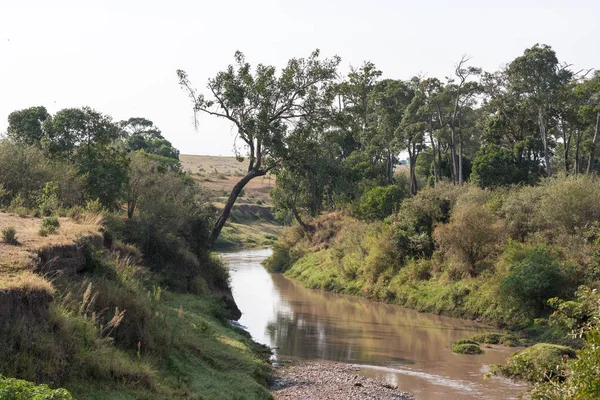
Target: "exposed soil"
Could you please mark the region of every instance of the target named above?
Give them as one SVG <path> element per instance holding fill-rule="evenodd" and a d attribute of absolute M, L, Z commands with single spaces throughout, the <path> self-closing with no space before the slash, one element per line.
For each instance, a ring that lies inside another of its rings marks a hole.
<path fill-rule="evenodd" d="M 364 400 L 369 399 L 386 400 L 390 399 L 403 400 L 413 399 L 412 394 L 400 391 L 395 387 L 384 382 L 358 375 L 359 368 L 355 366 L 346 364 L 329 362 L 300 362 L 290 364 L 280 365 L 275 367 L 274 379 L 271 390 L 275 399 L 300 399 L 304 400 L 331 399 L 347 399 Z"/>

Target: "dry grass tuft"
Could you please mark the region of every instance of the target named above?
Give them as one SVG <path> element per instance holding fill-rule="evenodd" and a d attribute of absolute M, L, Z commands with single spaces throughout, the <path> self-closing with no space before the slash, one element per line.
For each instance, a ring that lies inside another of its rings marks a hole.
<path fill-rule="evenodd" d="M 17 290 L 26 294 L 45 292 L 50 295 L 53 295 L 55 290 L 53 285 L 48 281 L 42 277 L 29 271 L 26 270 L 19 273 L 5 276 L 0 276 L 0 290 L 6 290 L 8 291 Z"/>

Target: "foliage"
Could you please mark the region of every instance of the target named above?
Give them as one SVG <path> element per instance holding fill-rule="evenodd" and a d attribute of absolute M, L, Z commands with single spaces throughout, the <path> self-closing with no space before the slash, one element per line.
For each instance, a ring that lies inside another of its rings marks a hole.
<path fill-rule="evenodd" d="M 482 354 L 485 352 L 481 348 L 479 344 L 473 341 L 469 340 L 462 339 L 457 341 L 452 344 L 452 352 L 459 354 L 471 354 L 469 355 L 478 354 Z"/>
<path fill-rule="evenodd" d="M 568 366 L 567 361 L 570 358 L 576 358 L 576 352 L 572 349 L 568 347 L 543 343 L 539 343 L 528 348 L 519 351 L 511 356 L 505 366 L 496 365 L 491 369 L 491 373 L 507 377 L 518 380 L 526 380 L 533 383 L 551 380 L 556 378 L 563 379 L 566 375 Z"/>
<path fill-rule="evenodd" d="M 503 299 L 513 307 L 531 311 L 534 315 L 538 315 L 546 306 L 547 300 L 560 294 L 564 287 L 565 280 L 561 272 L 561 267 L 554 259 L 547 249 L 541 248 L 535 248 L 527 254 L 523 260 L 514 264 L 509 267 L 509 274 L 500 284 L 500 293 Z"/>
<path fill-rule="evenodd" d="M 405 194 L 405 190 L 397 185 L 391 185 L 387 186 L 378 186 L 364 192 L 364 193 L 359 200 L 357 216 L 358 218 L 371 221 L 378 220 L 382 220 L 397 210 Z"/>
<path fill-rule="evenodd" d="M 476 202 L 469 202 L 463 201 L 458 203 L 453 210 L 449 223 L 440 225 L 434 231 L 433 236 L 440 251 L 447 253 L 456 263 L 464 265 L 468 274 L 472 276 L 481 273 L 484 268 L 483 262 L 491 256 L 503 239 L 503 227 L 501 222 L 490 210 Z"/>
<path fill-rule="evenodd" d="M 500 186 L 504 186 L 519 183 L 523 180 L 519 176 L 519 171 L 516 166 L 513 156 L 509 150 L 496 145 L 488 145 L 480 148 L 474 158 L 471 176 L 471 181 L 482 188 Z"/>
<path fill-rule="evenodd" d="M 60 223 L 56 217 L 45 217 L 42 221 L 40 225 L 40 229 L 39 232 L 40 236 L 46 236 L 50 234 L 55 234 L 60 226 Z"/>
<path fill-rule="evenodd" d="M 45 385 L 36 385 L 33 383 L 22 380 L 11 378 L 6 378 L 0 375 L 0 398 L 8 400 L 72 400 L 72 397 L 66 389 L 52 389 Z"/>

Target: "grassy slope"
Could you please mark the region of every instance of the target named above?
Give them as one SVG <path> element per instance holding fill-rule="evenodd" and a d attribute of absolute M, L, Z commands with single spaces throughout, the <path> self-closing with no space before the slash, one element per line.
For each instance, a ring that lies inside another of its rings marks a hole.
<path fill-rule="evenodd" d="M 271 397 L 266 387 L 269 371 L 263 357 L 268 357 L 268 352 L 252 342 L 245 332 L 219 320 L 213 316 L 215 304 L 210 298 L 170 293 L 166 293 L 157 309 L 166 329 L 172 337 L 168 339 L 173 342 L 167 356 L 163 360 L 152 357 L 145 360 L 151 364 L 156 372 L 156 387 L 152 392 L 144 388 L 137 388 L 135 382 L 124 383 L 79 381 L 70 382 L 65 386 L 71 390 L 75 398 L 92 400 L 111 399 L 117 400 L 166 399 L 179 398 L 192 399 L 270 399 Z"/>
<path fill-rule="evenodd" d="M 499 326 L 518 329 L 527 327 L 531 329 L 531 321 L 528 317 L 513 312 L 501 302 L 499 294 L 500 281 L 507 276 L 509 265 L 521 256 L 518 245 L 513 250 L 501 255 L 495 266 L 476 277 L 457 279 L 450 276 L 448 271 L 433 272 L 440 269 L 440 260 L 409 261 L 406 266 L 399 268 L 396 260 L 389 258 L 391 241 L 383 223 L 365 223 L 338 212 L 319 217 L 313 222 L 318 230 L 311 236 L 302 234 L 300 227 L 294 226 L 284 231 L 275 246 L 273 256 L 266 261 L 266 266 L 271 270 L 285 272 L 286 276 L 298 281 L 308 288 L 325 290 L 349 295 L 362 296 L 378 301 L 396 304 L 415 309 L 419 311 L 488 322 Z M 528 331 L 536 340 L 563 341 L 562 333 L 543 328 L 539 331 L 535 330 Z"/>
<path fill-rule="evenodd" d="M 98 226 L 92 222 L 78 223 L 61 217 L 61 226 L 56 235 L 42 237 L 37 234 L 41 220 L 37 218 L 22 218 L 8 214 L 0 214 L 0 227 L 15 226 L 21 246 L 11 246 L 0 242 L 0 295 L 15 294 L 11 298 L 23 298 L 25 309 L 29 309 L 28 300 L 36 291 L 52 295 L 53 299 L 46 311 L 37 309 L 32 315 L 18 314 L 0 315 L 0 336 L 3 346 L 0 350 L 0 374 L 68 388 L 77 399 L 271 399 L 266 386 L 269 373 L 268 358 L 271 352 L 252 341 L 248 333 L 227 323 L 227 311 L 216 297 L 165 292 L 152 285 L 152 277 L 139 265 L 130 265 L 131 259 L 113 250 L 95 251 L 100 267 L 85 267 L 85 273 L 59 276 L 52 282 L 34 273 L 36 256 L 42 248 L 67 247 L 73 249 L 73 244 L 82 237 L 98 236 Z M 120 310 L 125 312 L 123 320 L 114 331 L 108 330 L 110 316 Z M 120 337 L 141 337 L 137 345 L 116 339 Z M 86 297 L 85 288 L 89 286 L 91 293 Z M 128 246 L 120 245 L 122 252 Z"/>
<path fill-rule="evenodd" d="M 271 175 L 252 179 L 244 189 L 243 195 L 238 198 L 230 219 L 224 228 L 216 245 L 217 250 L 232 250 L 236 249 L 271 246 L 281 231 L 281 226 L 274 219 L 269 192 L 275 185 L 275 177 Z M 224 205 L 233 187 L 246 172 L 248 161 L 238 162 L 235 157 L 206 156 L 196 155 L 181 155 L 180 158 L 183 169 L 209 191 L 214 205 L 219 208 Z"/>

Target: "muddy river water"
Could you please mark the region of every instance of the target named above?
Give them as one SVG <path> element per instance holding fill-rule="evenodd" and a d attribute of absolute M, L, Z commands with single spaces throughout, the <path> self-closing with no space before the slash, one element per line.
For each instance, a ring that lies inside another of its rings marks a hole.
<path fill-rule="evenodd" d="M 413 392 L 418 400 L 444 399 L 448 400 L 481 399 L 505 400 L 517 398 L 527 387 L 507 380 L 495 378 L 483 379 L 489 364 L 502 363 L 514 349 L 502 348 L 485 348 L 485 355 L 454 355 L 449 348 L 451 342 L 490 329 L 474 322 L 422 313 L 401 307 L 374 302 L 361 298 L 339 295 L 307 289 L 279 274 L 270 274 L 260 263 L 270 254 L 270 250 L 247 250 L 233 253 L 224 253 L 223 257 L 230 270 L 232 287 L 235 300 L 243 314 L 239 322 L 249 331 L 255 340 L 274 348 L 275 359 L 326 360 L 357 364 L 362 368 L 360 373 L 397 385 L 400 390 Z"/>

